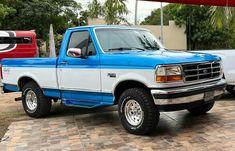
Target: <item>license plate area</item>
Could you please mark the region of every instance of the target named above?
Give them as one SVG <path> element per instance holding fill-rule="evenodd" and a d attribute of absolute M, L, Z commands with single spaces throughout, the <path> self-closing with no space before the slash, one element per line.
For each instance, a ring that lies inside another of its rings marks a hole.
<path fill-rule="evenodd" d="M 214 93 L 216 92 L 212 91 L 208 91 L 210 92 L 205 92 L 204 95 L 204 101 L 210 101 L 214 99 Z"/>

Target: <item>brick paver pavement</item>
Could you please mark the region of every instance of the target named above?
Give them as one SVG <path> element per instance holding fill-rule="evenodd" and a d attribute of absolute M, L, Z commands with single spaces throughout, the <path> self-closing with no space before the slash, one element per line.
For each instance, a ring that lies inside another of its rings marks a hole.
<path fill-rule="evenodd" d="M 79 150 L 83 150 L 81 142 L 78 134 L 78 130 L 75 124 L 72 116 L 66 116 L 68 117 L 63 117 L 51 119 L 50 118 L 46 119 L 41 119 L 29 120 L 25 121 L 13 122 L 9 127 L 9 131 L 5 135 L 2 140 L 3 140 L 0 145 L 0 151 L 7 150 L 27 151 L 44 150 L 70 150 L 74 149 Z"/>
<path fill-rule="evenodd" d="M 158 128 L 149 136 L 139 136 L 128 134 L 122 127 L 118 119 L 116 108 L 102 108 L 94 110 L 88 109 L 81 109 L 83 112 L 78 111 L 68 115 L 60 115 L 56 117 L 50 116 L 48 118 L 38 119 L 31 119 L 12 123 L 9 127 L 9 129 L 3 138 L 0 144 L 0 151 L 5 150 L 29 151 L 36 150 L 85 150 L 89 151 L 104 150 L 118 150 L 122 151 L 137 150 L 145 150 L 149 151 L 154 150 L 170 150 L 174 151 L 177 150 L 181 151 L 188 150 L 202 151 L 207 150 L 215 151 L 218 150 L 235 151 L 235 98 L 225 98 L 224 100 L 218 101 L 213 109 L 207 114 L 203 116 L 192 116 L 186 111 L 173 112 L 165 113 L 161 113 L 161 117 Z"/>

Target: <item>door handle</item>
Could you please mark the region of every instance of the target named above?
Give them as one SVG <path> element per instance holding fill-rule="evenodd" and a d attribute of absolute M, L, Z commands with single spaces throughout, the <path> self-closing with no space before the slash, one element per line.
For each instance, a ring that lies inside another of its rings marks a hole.
<path fill-rule="evenodd" d="M 67 65 L 69 63 L 66 61 L 64 61 L 59 64 L 63 65 Z"/>

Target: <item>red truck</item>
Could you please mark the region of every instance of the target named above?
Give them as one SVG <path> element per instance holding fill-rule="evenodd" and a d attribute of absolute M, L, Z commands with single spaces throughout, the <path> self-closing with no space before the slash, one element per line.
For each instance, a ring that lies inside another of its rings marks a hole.
<path fill-rule="evenodd" d="M 34 31 L 0 31 L 0 69 L 1 69 L 1 61 L 4 58 L 30 58 L 38 56 L 38 51 L 36 41 L 36 35 Z M 1 71 L 1 70 L 0 71 L 0 77 L 2 76 Z"/>

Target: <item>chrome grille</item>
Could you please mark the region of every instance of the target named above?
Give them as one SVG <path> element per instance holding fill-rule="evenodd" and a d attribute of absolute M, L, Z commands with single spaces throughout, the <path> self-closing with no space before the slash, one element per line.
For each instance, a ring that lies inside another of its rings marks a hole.
<path fill-rule="evenodd" d="M 197 63 L 182 65 L 183 70 L 185 79 L 186 82 L 191 81 L 207 79 L 211 79 L 216 78 L 220 76 L 221 68 L 220 62 L 216 61 L 218 62 L 211 62 L 201 63 Z"/>

